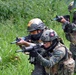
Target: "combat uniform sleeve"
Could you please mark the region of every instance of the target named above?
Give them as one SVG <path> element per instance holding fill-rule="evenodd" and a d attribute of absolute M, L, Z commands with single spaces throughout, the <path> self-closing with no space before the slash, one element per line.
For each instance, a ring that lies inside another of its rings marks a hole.
<path fill-rule="evenodd" d="M 76 31 L 76 24 L 75 23 L 71 23 L 67 21 L 65 23 L 64 22 L 62 27 L 64 31 L 64 32 L 71 33 L 74 31 Z"/>
<path fill-rule="evenodd" d="M 43 66 L 51 67 L 60 61 L 65 55 L 63 51 L 59 50 L 55 51 L 51 57 L 50 57 L 48 61 L 47 59 L 43 57 L 39 54 L 38 55 L 37 59 L 40 61 Z"/>

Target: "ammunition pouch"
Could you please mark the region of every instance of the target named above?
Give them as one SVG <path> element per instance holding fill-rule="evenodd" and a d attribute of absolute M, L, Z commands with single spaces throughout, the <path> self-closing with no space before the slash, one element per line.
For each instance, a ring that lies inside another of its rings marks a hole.
<path fill-rule="evenodd" d="M 69 58 L 69 59 L 63 62 L 64 66 L 64 75 L 65 75 L 65 69 L 69 75 L 73 75 L 74 73 L 75 62 L 74 61 L 72 58 Z"/>

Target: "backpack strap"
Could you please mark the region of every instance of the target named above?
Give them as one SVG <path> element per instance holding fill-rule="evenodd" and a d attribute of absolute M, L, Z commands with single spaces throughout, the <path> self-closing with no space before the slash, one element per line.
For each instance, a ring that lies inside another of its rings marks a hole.
<path fill-rule="evenodd" d="M 65 47 L 65 56 L 60 60 L 62 61 L 63 60 L 67 60 L 68 58 L 68 49 L 64 46 L 62 47 Z"/>

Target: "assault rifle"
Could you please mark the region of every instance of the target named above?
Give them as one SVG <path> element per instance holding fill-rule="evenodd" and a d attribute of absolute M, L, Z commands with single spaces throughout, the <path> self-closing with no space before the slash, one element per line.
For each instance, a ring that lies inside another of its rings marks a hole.
<path fill-rule="evenodd" d="M 21 52 L 31 52 L 35 51 L 39 53 L 40 53 L 40 49 L 38 48 L 41 48 L 41 45 L 37 44 L 32 44 L 34 45 L 31 45 L 28 47 L 23 46 L 21 49 L 22 50 L 17 50 L 16 53 Z"/>
<path fill-rule="evenodd" d="M 38 56 L 38 53 L 41 53 L 41 46 L 42 46 L 42 44 L 34 44 L 34 43 L 29 43 L 29 42 L 25 41 L 26 46 L 25 45 L 19 45 L 20 48 L 21 48 L 21 50 L 17 50 L 17 51 L 15 51 L 17 54 L 18 52 L 22 52 L 27 54 L 28 53 L 29 57 L 28 59 L 31 64 L 34 64 L 35 63 L 35 57 L 37 57 Z M 16 38 L 16 41 L 13 42 L 11 43 L 12 44 L 12 43 L 16 43 L 20 41 L 20 39 Z M 26 53 L 26 52 L 28 52 Z M 28 46 L 27 45 L 28 45 Z M 26 46 L 27 46 L 27 47 Z"/>
<path fill-rule="evenodd" d="M 21 40 L 21 39 L 26 40 L 25 39 L 23 36 L 20 40 L 20 38 L 16 37 L 16 40 L 10 43 L 11 44 L 15 44 Z"/>
<path fill-rule="evenodd" d="M 76 12 L 76 0 L 74 0 L 74 2 L 72 8 L 70 12 L 70 15 L 67 15 L 63 16 L 68 22 L 68 18 L 69 20 L 72 24 L 73 20 L 74 12 Z M 55 16 L 57 17 L 53 19 L 57 21 L 60 22 L 62 18 L 60 17 L 62 16 Z"/>
<path fill-rule="evenodd" d="M 60 22 L 62 18 L 62 17 L 66 19 L 67 21 L 71 18 L 70 17 L 69 15 L 61 16 L 57 16 L 57 14 L 55 19 L 54 17 L 54 20 Z"/>
<path fill-rule="evenodd" d="M 25 36 L 27 37 L 22 37 L 20 38 L 16 37 L 15 41 L 14 41 L 9 44 L 15 44 L 21 40 L 22 39 L 28 42 L 30 40 L 30 36 Z"/>
<path fill-rule="evenodd" d="M 27 42 L 23 36 L 20 40 L 20 38 L 17 37 L 15 41 L 11 42 L 11 44 L 15 44 L 21 40 L 22 39 L 26 41 L 25 42 L 26 46 L 24 45 L 19 45 L 21 49 L 22 50 L 18 50 L 15 52 L 31 52 L 36 49 L 36 51 L 40 52 L 39 51 L 39 47 L 40 49 L 43 44 L 36 44 Z M 27 45 L 29 47 L 26 47 Z"/>

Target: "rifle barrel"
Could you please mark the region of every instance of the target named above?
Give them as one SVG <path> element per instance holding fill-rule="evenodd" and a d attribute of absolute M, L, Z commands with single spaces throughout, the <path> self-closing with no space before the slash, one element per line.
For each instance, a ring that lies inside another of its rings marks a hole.
<path fill-rule="evenodd" d="M 16 41 L 14 41 L 9 44 L 14 44 L 18 42 Z"/>

